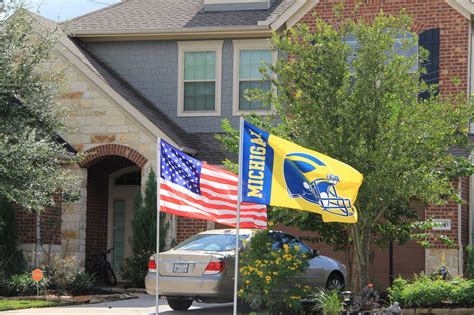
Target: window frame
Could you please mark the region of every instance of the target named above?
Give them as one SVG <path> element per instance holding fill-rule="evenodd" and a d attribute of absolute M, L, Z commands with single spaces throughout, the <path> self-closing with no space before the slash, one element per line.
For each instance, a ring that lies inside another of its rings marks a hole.
<path fill-rule="evenodd" d="M 239 116 L 251 113 L 254 113 L 258 115 L 267 115 L 275 113 L 273 104 L 270 109 L 260 110 L 240 110 L 239 96 L 240 94 L 240 52 L 243 50 L 247 51 L 254 50 L 270 50 L 272 57 L 272 64 L 275 64 L 277 60 L 277 52 L 272 49 L 271 43 L 269 39 L 252 39 L 248 40 L 233 40 L 233 48 L 234 52 L 233 57 L 233 87 L 232 116 Z M 271 83 L 271 89 L 273 94 L 276 95 L 277 91 L 275 86 Z"/>
<path fill-rule="evenodd" d="M 224 40 L 218 40 L 216 41 L 182 41 L 178 42 L 178 97 L 177 101 L 178 105 L 177 114 L 178 117 L 215 116 L 221 116 L 221 98 L 222 76 L 222 51 Z M 184 58 L 185 52 L 207 52 L 209 51 L 214 51 L 216 55 L 215 60 L 216 61 L 215 68 L 215 107 L 213 111 L 184 111 L 184 84 L 185 83 L 184 76 Z"/>

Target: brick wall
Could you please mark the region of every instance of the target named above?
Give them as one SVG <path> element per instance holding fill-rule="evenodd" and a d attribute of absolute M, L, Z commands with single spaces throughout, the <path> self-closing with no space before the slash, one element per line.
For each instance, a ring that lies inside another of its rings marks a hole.
<path fill-rule="evenodd" d="M 43 244 L 61 244 L 61 206 L 49 207 L 40 213 L 40 237 Z M 21 209 L 17 209 L 16 214 L 16 225 L 18 239 L 21 244 L 36 243 L 36 215 Z"/>
<path fill-rule="evenodd" d="M 435 28 L 440 28 L 440 60 L 439 87 L 442 94 L 456 93 L 462 91 L 467 92 L 469 67 L 468 63 L 469 49 L 469 36 L 470 22 L 443 0 L 426 0 L 422 1 L 406 0 L 363 0 L 356 14 L 358 18 L 362 17 L 370 21 L 381 9 L 386 14 L 398 14 L 403 9 L 414 19 L 413 31 L 419 34 L 427 30 Z M 420 247 L 412 242 L 403 246 L 394 248 L 395 259 L 394 263 L 395 273 L 408 274 L 419 270 L 426 260 L 425 268 L 429 268 L 429 260 L 439 262 L 438 251 L 443 252 L 448 250 L 440 243 L 436 243 L 434 249 L 427 253 Z M 333 7 L 343 1 L 344 7 L 341 18 L 352 17 L 355 3 L 361 1 L 351 0 L 342 1 L 338 0 L 321 0 L 315 8 L 303 17 L 301 21 L 314 28 L 314 14 L 331 23 L 337 23 L 337 19 L 333 13 Z M 430 206 L 426 208 L 426 216 L 430 217 L 451 219 L 452 225 L 451 231 L 441 231 L 457 242 L 458 221 L 457 216 L 458 205 L 451 201 L 442 207 Z M 468 201 L 463 205 L 462 220 L 463 244 L 468 244 L 469 216 L 469 208 L 468 204 L 469 184 L 468 178 L 462 178 L 462 191 L 463 199 Z M 371 274 L 379 277 L 388 272 L 385 253 L 375 250 L 375 261 L 369 268 Z M 450 250 L 454 252 L 446 254 L 455 260 L 457 250 Z M 460 79 L 460 84 L 456 85 L 451 82 L 452 77 Z M 411 268 L 406 268 L 409 264 Z"/>
<path fill-rule="evenodd" d="M 435 231 L 433 233 L 446 235 L 454 241 L 456 245 L 455 247 L 458 248 L 458 208 L 459 204 L 452 200 L 449 200 L 445 205 L 437 206 L 431 205 L 426 208 L 426 217 L 430 217 L 438 219 L 451 219 L 451 231 Z M 461 211 L 461 227 L 462 236 L 461 236 L 463 247 L 464 248 L 469 242 L 469 177 L 461 177 L 461 184 L 460 197 L 462 198 Z M 446 245 L 436 240 L 433 244 L 433 248 L 441 249 L 446 248 Z M 453 180 L 453 186 L 458 188 L 459 180 Z"/>
<path fill-rule="evenodd" d="M 110 174 L 122 168 L 135 165 L 134 163 L 127 159 L 117 156 L 110 156 L 101 159 L 88 168 L 87 195 L 87 207 L 86 230 L 86 257 L 99 254 L 107 250 L 108 213 L 108 180 Z"/>
<path fill-rule="evenodd" d="M 36 243 L 36 218 L 34 214 L 30 213 L 23 209 L 16 209 L 16 222 L 17 236 L 19 240 L 19 243 Z"/>
<path fill-rule="evenodd" d="M 195 219 L 177 216 L 177 231 L 176 235 L 177 239 L 175 240 L 179 243 L 191 236 L 200 232 L 207 230 L 207 221 L 205 220 Z"/>
<path fill-rule="evenodd" d="M 408 0 L 364 0 L 359 9 L 357 15 L 369 19 L 373 18 L 380 10 L 387 14 L 398 14 L 403 7 L 414 20 L 414 32 L 419 33 L 432 28 L 440 28 L 440 71 L 439 84 L 441 93 L 447 93 L 463 91 L 467 92 L 468 83 L 467 79 L 468 71 L 469 39 L 470 22 L 443 0 L 426 0 L 422 1 Z M 311 11 L 303 17 L 301 21 L 314 26 L 314 21 L 313 14 L 316 12 L 318 16 L 332 23 L 337 21 L 333 13 L 333 9 L 336 4 L 343 2 L 345 7 L 342 15 L 343 19 L 352 16 L 354 4 L 361 1 L 349 0 L 342 1 L 330 0 L 321 0 L 319 4 Z M 454 76 L 460 79 L 460 85 L 455 85 L 450 81 Z"/>

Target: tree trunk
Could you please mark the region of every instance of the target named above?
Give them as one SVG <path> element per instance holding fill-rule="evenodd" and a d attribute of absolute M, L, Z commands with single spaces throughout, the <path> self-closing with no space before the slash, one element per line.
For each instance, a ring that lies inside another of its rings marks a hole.
<path fill-rule="evenodd" d="M 356 292 L 361 292 L 362 288 L 368 284 L 368 269 L 369 247 L 369 232 L 365 229 L 361 230 L 360 226 L 356 224 L 351 228 L 350 233 L 352 240 L 349 251 L 351 256 L 350 259 L 350 287 L 351 291 Z"/>

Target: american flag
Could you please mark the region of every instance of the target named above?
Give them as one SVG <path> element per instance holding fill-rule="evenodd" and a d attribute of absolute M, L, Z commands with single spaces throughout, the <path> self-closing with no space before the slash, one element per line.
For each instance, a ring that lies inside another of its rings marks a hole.
<path fill-rule="evenodd" d="M 237 194 L 238 190 L 238 178 L 235 174 L 195 159 L 183 153 L 161 139 L 160 202 L 160 211 L 171 213 L 176 215 L 212 221 L 236 227 Z M 266 206 L 249 203 L 241 203 L 240 222 L 240 228 L 265 228 L 267 224 Z"/>

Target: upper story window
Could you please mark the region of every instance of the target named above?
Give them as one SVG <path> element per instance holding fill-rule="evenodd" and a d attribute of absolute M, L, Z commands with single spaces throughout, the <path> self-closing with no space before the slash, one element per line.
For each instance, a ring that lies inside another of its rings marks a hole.
<path fill-rule="evenodd" d="M 413 43 L 414 40 L 414 35 L 409 32 L 401 32 L 394 37 L 393 48 L 391 53 L 404 56 L 408 58 L 415 56 L 418 56 L 418 43 L 414 43 L 415 44 L 404 46 L 408 43 Z M 357 40 L 354 35 L 350 35 L 345 39 L 346 45 L 347 43 L 352 50 L 352 54 L 349 58 L 348 62 L 350 67 L 351 75 L 354 71 L 352 64 L 356 56 L 355 56 L 358 48 L 358 44 Z M 418 71 L 418 64 L 414 64 L 410 70 L 413 73 Z"/>
<path fill-rule="evenodd" d="M 260 101 L 250 101 L 245 97 L 246 91 L 257 88 L 266 91 L 270 91 L 272 87 L 270 80 L 262 80 L 263 77 L 259 70 L 262 65 L 275 63 L 276 59 L 276 53 L 271 50 L 270 42 L 266 39 L 261 40 L 233 40 L 234 52 L 234 69 L 233 92 L 233 115 L 240 115 L 241 113 L 252 112 L 263 114 L 271 112 L 271 106 L 262 104 Z"/>
<path fill-rule="evenodd" d="M 223 41 L 192 41 L 188 42 L 178 42 L 179 51 L 178 70 L 178 116 L 219 116 L 221 111 L 221 81 L 222 49 Z"/>

